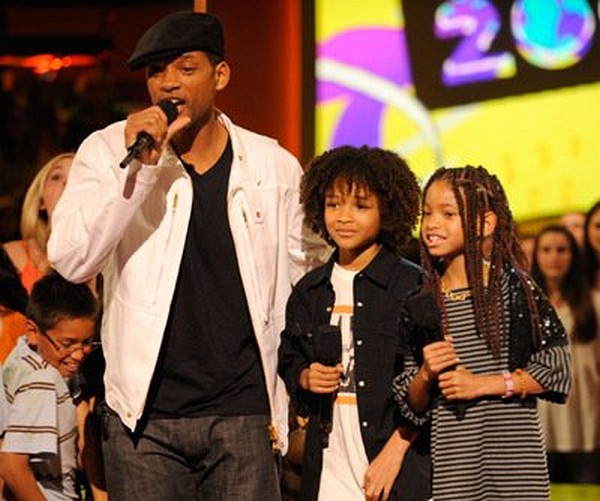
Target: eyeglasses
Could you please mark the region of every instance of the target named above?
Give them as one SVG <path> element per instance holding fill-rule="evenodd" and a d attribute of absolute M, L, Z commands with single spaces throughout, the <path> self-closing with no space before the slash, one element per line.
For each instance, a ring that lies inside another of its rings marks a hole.
<path fill-rule="evenodd" d="M 43 336 L 48 340 L 55 350 L 65 355 L 70 355 L 80 350 L 85 354 L 89 354 L 96 349 L 101 346 L 101 342 L 92 339 L 88 339 L 80 343 L 75 343 L 70 341 L 58 342 L 50 337 L 46 332 L 40 331 Z"/>

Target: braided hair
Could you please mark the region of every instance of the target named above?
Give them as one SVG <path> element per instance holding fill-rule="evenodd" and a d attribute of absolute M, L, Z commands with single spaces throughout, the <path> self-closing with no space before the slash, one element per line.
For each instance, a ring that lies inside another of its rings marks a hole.
<path fill-rule="evenodd" d="M 513 267 L 526 291 L 534 335 L 539 340 L 540 332 L 537 311 L 532 291 L 527 281 L 526 268 L 526 258 L 517 236 L 516 228 L 504 189 L 496 176 L 489 173 L 484 167 L 467 166 L 458 168 L 450 168 L 442 167 L 436 170 L 425 186 L 423 201 L 430 186 L 437 181 L 444 181 L 448 182 L 456 198 L 464 236 L 464 249 L 466 272 L 473 299 L 476 324 L 479 334 L 485 338 L 494 356 L 499 359 L 502 343 L 508 333 L 508 327 L 504 314 L 504 303 L 502 291 L 502 275 L 507 266 Z M 444 306 L 440 283 L 444 270 L 444 260 L 430 256 L 424 243 L 421 238 L 421 261 L 424 268 L 428 271 L 427 278 L 429 285 L 435 292 L 442 314 L 442 328 L 445 335 L 447 332 L 447 316 Z M 495 213 L 497 221 L 491 240 L 491 250 L 483 235 L 485 214 L 489 212 Z M 489 265 L 489 272 L 486 286 L 484 269 Z"/>

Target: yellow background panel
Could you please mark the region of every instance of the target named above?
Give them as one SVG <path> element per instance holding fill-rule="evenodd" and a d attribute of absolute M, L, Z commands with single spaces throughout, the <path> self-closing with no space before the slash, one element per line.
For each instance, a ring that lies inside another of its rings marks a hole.
<path fill-rule="evenodd" d="M 425 179 L 437 166 L 483 165 L 498 176 L 506 189 L 515 217 L 525 219 L 555 215 L 568 210 L 586 210 L 600 198 L 600 83 L 508 97 L 454 107 L 429 111 L 429 118 L 435 124 L 442 153 L 441 157 L 436 155 L 414 120 L 402 110 L 387 105 L 379 125 L 381 137 L 379 146 L 396 151 L 405 157 L 411 167 L 421 179 Z M 342 31 L 368 26 L 402 26 L 401 2 L 389 0 L 358 1 L 318 0 L 316 4 L 317 22 L 317 43 Z M 346 105 L 342 98 L 316 106 L 315 154 L 330 148 L 334 131 Z M 398 92 L 412 93 L 410 88 L 398 88 Z"/>

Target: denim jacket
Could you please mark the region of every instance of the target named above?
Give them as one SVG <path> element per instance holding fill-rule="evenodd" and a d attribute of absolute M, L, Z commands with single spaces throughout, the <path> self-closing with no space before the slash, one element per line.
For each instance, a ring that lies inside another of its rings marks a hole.
<path fill-rule="evenodd" d="M 402 307 L 405 298 L 421 285 L 421 268 L 383 248 L 369 265 L 355 276 L 354 283 L 354 313 L 352 321 L 357 401 L 362 439 L 369 462 L 375 458 L 396 428 L 404 423 L 392 396 L 392 379 L 403 370 L 403 359 L 409 348 L 405 340 Z M 335 299 L 330 279 L 336 255 L 327 264 L 310 272 L 296 285 L 288 301 L 286 315 L 286 326 L 281 335 L 278 370 L 286 385 L 298 414 L 309 418 L 300 498 L 307 501 L 318 497 L 325 432 L 322 399 L 332 397 L 317 395 L 304 390 L 298 384 L 300 372 L 319 358 L 319 339 L 330 328 L 330 318 Z M 419 436 L 406 455 L 401 472 L 396 480 L 391 499 L 415 500 L 428 499 L 430 495 L 430 463 L 427 432 Z"/>

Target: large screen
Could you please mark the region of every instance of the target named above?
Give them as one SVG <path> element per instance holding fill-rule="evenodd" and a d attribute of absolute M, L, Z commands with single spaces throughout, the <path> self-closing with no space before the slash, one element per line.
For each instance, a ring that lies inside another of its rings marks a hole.
<path fill-rule="evenodd" d="M 600 0 L 369 0 L 315 0 L 316 67 L 315 154 L 343 144 L 380 146 L 400 153 L 423 181 L 439 166 L 483 165 L 499 177 L 507 191 L 515 217 L 522 220 L 546 217 L 572 210 L 585 210 L 600 197 Z"/>

